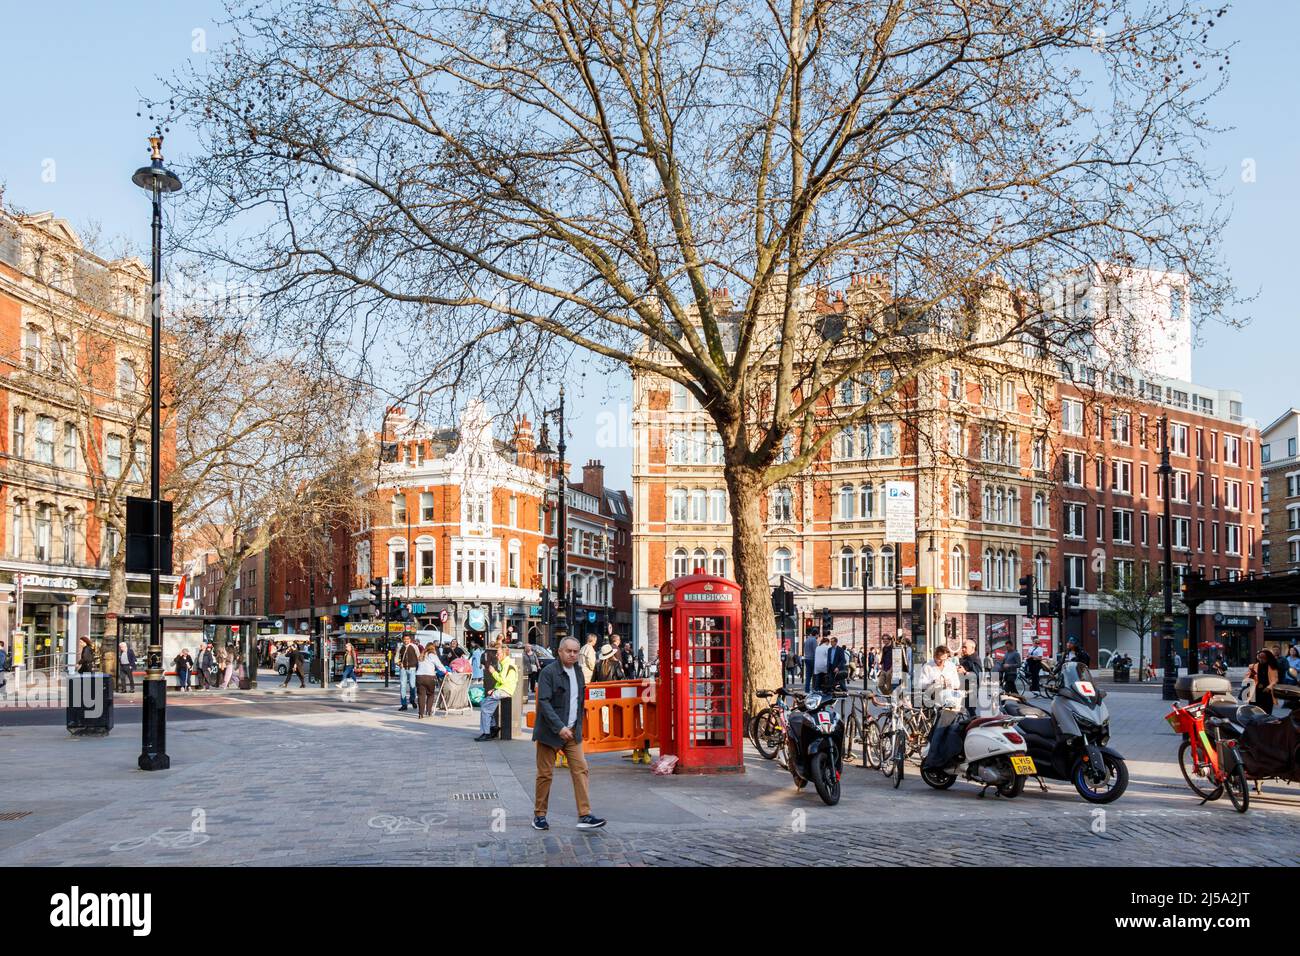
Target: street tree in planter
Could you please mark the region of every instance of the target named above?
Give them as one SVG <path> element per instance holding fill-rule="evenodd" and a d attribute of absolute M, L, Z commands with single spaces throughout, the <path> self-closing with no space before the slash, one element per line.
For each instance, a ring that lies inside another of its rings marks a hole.
<path fill-rule="evenodd" d="M 781 682 L 769 597 L 761 502 L 772 484 L 807 471 L 841 430 L 868 421 L 947 363 L 993 361 L 1006 346 L 1031 348 L 1047 360 L 1070 350 L 1122 311 L 1045 310 L 1038 296 L 1051 279 L 1080 269 L 1152 266 L 1189 275 L 1202 316 L 1216 314 L 1228 293 L 1217 259 L 1216 187 L 1199 160 L 1204 104 L 1222 79 L 1211 19 L 1199 6 L 1031 0 L 1022 3 L 782 0 L 771 4 L 566 0 L 340 5 L 324 0 L 286 0 L 270 12 L 256 5 L 236 13 L 223 51 L 177 76 L 168 95 L 178 119 L 197 125 L 202 149 L 188 166 L 188 203 L 214 242 L 192 233 L 190 247 L 249 270 L 311 322 L 303 331 L 364 346 L 358 364 L 407 362 L 412 379 L 437 387 L 533 380 L 568 349 L 681 386 L 705 408 L 717 433 L 734 517 L 733 562 L 745 595 L 746 695 Z M 885 275 L 888 291 L 821 322 L 818 293 L 860 272 Z M 841 384 L 884 364 L 895 370 L 891 386 L 847 407 L 832 402 Z M 992 274 L 1002 290 L 992 322 L 982 318 Z M 229 239 L 245 214 L 260 224 L 247 243 Z"/>

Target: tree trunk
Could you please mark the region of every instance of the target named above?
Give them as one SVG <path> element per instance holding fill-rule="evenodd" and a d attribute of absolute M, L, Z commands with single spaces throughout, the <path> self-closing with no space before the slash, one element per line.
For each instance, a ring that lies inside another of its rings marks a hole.
<path fill-rule="evenodd" d="M 125 537 L 123 534 L 116 554 L 110 558 L 109 571 L 109 588 L 107 604 L 107 612 L 113 619 L 125 613 L 127 593 L 127 587 L 125 567 Z"/>
<path fill-rule="evenodd" d="M 764 489 L 759 473 L 729 464 L 724 471 L 730 495 L 733 517 L 733 553 L 736 579 L 742 589 L 744 704 L 746 716 L 753 716 L 764 704 L 756 695 L 757 690 L 771 690 L 782 686 L 779 646 L 771 604 L 763 530 L 762 499 Z"/>

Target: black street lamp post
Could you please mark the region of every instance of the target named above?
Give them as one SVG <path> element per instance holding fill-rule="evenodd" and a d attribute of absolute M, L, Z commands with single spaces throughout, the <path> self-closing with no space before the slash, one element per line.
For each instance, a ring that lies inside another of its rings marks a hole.
<path fill-rule="evenodd" d="M 181 190 L 180 179 L 163 166 L 161 130 L 149 138 L 151 153 L 151 164 L 140 168 L 132 175 L 132 182 L 150 194 L 152 205 L 151 367 L 150 458 L 151 550 L 150 575 L 150 627 L 142 705 L 142 751 L 138 760 L 139 769 L 149 771 L 169 769 L 170 763 L 165 744 L 166 708 L 166 687 L 163 666 L 160 591 L 161 548 L 160 435 L 161 393 L 161 249 L 162 231 L 161 194 Z"/>
<path fill-rule="evenodd" d="M 1162 696 L 1164 700 L 1176 700 L 1176 682 L 1177 674 L 1174 661 L 1174 625 L 1172 607 L 1173 584 L 1172 577 L 1172 532 L 1171 501 L 1172 469 L 1170 461 L 1170 440 L 1168 414 L 1162 416 L 1163 444 L 1159 472 L 1164 482 L 1164 496 L 1162 521 L 1163 527 L 1163 615 L 1161 625 L 1161 653 L 1164 675 L 1162 686 Z"/>
<path fill-rule="evenodd" d="M 558 645 L 568 636 L 567 623 L 566 579 L 567 575 L 567 500 L 566 489 L 567 471 L 565 465 L 565 393 L 563 383 L 559 389 L 559 403 L 557 408 L 543 410 L 543 416 L 557 416 L 559 435 L 557 446 L 558 455 L 557 470 L 557 510 L 558 578 L 556 584 L 556 615 L 552 635 L 552 653 L 558 653 Z M 538 453 L 545 454 L 550 450 L 544 439 L 542 446 L 538 448 Z"/>

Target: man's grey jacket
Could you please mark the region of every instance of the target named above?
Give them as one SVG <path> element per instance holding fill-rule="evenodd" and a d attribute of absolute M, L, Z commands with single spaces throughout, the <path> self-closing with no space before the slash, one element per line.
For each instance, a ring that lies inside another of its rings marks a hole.
<path fill-rule="evenodd" d="M 570 699 L 569 680 L 558 658 L 550 663 L 541 670 L 537 686 L 537 714 L 532 739 L 555 748 L 562 748 L 565 742 L 558 734 L 566 726 Z M 573 728 L 575 741 L 581 743 L 584 705 L 584 682 L 581 668 L 577 664 L 573 667 L 578 703 L 576 724 Z"/>

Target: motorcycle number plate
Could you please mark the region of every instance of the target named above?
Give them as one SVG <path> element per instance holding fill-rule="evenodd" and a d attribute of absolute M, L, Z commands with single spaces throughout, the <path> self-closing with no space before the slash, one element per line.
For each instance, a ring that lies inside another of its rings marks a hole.
<path fill-rule="evenodd" d="M 1016 774 L 1021 775 L 1037 775 L 1036 767 L 1032 758 L 1028 756 L 1020 755 L 1011 757 L 1012 766 Z"/>
<path fill-rule="evenodd" d="M 817 714 L 818 723 L 822 725 L 828 725 L 832 723 L 832 718 L 830 714 L 823 711 Z"/>

